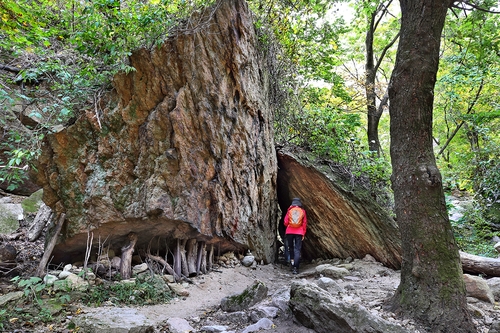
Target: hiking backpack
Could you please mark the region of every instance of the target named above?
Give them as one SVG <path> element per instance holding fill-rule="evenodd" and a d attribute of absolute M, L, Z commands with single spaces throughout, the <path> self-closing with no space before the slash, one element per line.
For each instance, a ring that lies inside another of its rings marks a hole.
<path fill-rule="evenodd" d="M 301 226 L 303 221 L 304 213 L 303 209 L 299 207 L 292 207 L 289 212 L 289 224 L 288 224 L 290 227 L 297 228 Z"/>

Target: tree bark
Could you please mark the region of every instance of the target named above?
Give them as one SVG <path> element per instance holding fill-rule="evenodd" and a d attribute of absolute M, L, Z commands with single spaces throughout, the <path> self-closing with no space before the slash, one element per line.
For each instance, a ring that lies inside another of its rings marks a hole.
<path fill-rule="evenodd" d="M 198 245 L 197 261 L 196 265 L 197 269 L 197 275 L 199 275 L 201 273 L 205 274 L 206 272 L 206 268 L 204 267 L 203 266 L 202 268 L 204 260 L 205 262 L 207 261 L 203 259 L 206 258 L 205 246 L 205 242 L 199 242 Z"/>
<path fill-rule="evenodd" d="M 40 235 L 47 223 L 47 222 L 51 220 L 52 216 L 52 209 L 44 204 L 42 204 L 36 215 L 34 220 L 28 231 L 28 240 L 31 242 L 35 241 Z"/>
<path fill-rule="evenodd" d="M 180 242 L 181 242 L 178 238 L 176 241 L 176 245 L 175 249 L 174 258 L 173 268 L 176 275 L 181 276 L 182 273 L 181 268 L 181 246 Z"/>
<path fill-rule="evenodd" d="M 402 256 L 401 281 L 392 301 L 393 311 L 401 313 L 405 317 L 410 317 L 430 328 L 432 332 L 451 333 L 472 332 L 476 331 L 467 308 L 466 293 L 459 253 L 448 217 L 440 173 L 436 165 L 432 144 L 433 95 L 438 67 L 441 32 L 444 26 L 447 11 L 453 0 L 424 0 L 420 1 L 400 0 L 402 17 L 401 24 L 401 33 L 394 70 L 392 74 L 389 88 L 391 127 L 391 140 L 392 180 L 395 202 L 395 210 L 402 237 Z"/>
<path fill-rule="evenodd" d="M 187 277 L 189 276 L 188 263 L 187 265 L 186 249 L 185 251 L 187 241 L 188 240 L 184 239 L 180 242 L 180 247 L 181 265 L 181 274 Z"/>
<path fill-rule="evenodd" d="M 56 226 L 56 228 L 52 237 L 48 243 L 46 247 L 43 255 L 41 260 L 40 261 L 36 274 L 38 277 L 42 277 L 45 271 L 45 268 L 47 264 L 54 248 L 57 242 L 57 239 L 60 232 L 64 223 L 66 215 L 67 214 L 63 213 L 60 216 Z"/>
<path fill-rule="evenodd" d="M 377 95 L 376 90 L 376 75 L 381 63 L 390 47 L 392 47 L 399 37 L 399 33 L 385 46 L 375 63 L 374 41 L 375 32 L 380 22 L 387 12 L 387 8 L 393 0 L 390 0 L 386 3 L 382 2 L 369 16 L 365 41 L 365 47 L 366 51 L 365 60 L 365 90 L 367 109 L 367 132 L 369 151 L 376 152 L 379 157 L 381 151 L 378 129 L 383 110 L 387 103 L 387 97 L 382 99 L 378 108 L 376 104 Z"/>
<path fill-rule="evenodd" d="M 121 257 L 120 272 L 122 279 L 129 279 L 131 276 L 132 270 L 131 263 L 135 245 L 137 241 L 137 235 L 134 233 L 129 233 L 128 237 L 129 241 L 129 244 L 123 247 L 122 246 L 121 252 L 122 250 Z"/>
<path fill-rule="evenodd" d="M 198 275 L 197 274 L 197 243 L 196 239 L 190 239 L 187 243 L 187 261 L 189 277 Z"/>
<path fill-rule="evenodd" d="M 207 271 L 211 271 L 213 267 L 214 248 L 214 247 L 213 243 L 212 245 L 211 243 L 210 246 L 208 257 L 207 267 Z"/>

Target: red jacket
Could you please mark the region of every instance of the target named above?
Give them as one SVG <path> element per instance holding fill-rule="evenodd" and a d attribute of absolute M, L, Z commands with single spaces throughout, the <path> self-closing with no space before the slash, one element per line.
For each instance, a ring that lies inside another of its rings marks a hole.
<path fill-rule="evenodd" d="M 284 218 L 284 224 L 287 228 L 285 234 L 298 234 L 304 236 L 305 236 L 307 227 L 307 218 L 306 211 L 302 208 L 298 206 L 290 206 L 288 209 L 286 214 Z M 302 224 L 301 226 L 296 228 L 289 226 L 289 212 L 292 207 L 298 207 L 302 209 L 304 213 Z"/>

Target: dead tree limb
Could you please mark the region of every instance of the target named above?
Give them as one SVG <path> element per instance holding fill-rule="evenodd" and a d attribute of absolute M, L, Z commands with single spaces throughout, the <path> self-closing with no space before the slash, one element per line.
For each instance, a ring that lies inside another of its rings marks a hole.
<path fill-rule="evenodd" d="M 168 263 L 167 261 L 162 258 L 163 257 L 153 255 L 149 253 L 146 254 L 147 258 L 148 258 L 159 263 L 159 264 L 163 265 L 169 274 L 173 276 L 176 282 L 180 281 L 180 277 Z"/>
<path fill-rule="evenodd" d="M 179 277 L 182 273 L 181 268 L 181 248 L 180 241 L 178 238 L 176 241 L 176 245 L 174 253 L 174 261 L 173 265 L 174 271 Z"/>
<path fill-rule="evenodd" d="M 122 279 L 128 279 L 131 277 L 132 271 L 132 265 L 131 267 L 133 252 L 134 252 L 134 248 L 137 241 L 137 235 L 134 233 L 129 233 L 128 237 L 129 241 L 129 244 L 123 247 L 122 246 L 121 252 L 122 251 L 121 257 L 120 272 Z"/>
<path fill-rule="evenodd" d="M 55 231 L 47 245 L 45 249 L 44 253 L 37 269 L 36 274 L 38 277 L 42 277 L 45 271 L 45 268 L 48 262 L 54 248 L 57 242 L 58 236 L 61 230 L 65 220 L 65 213 L 62 213 L 60 216 L 58 221 L 56 227 Z"/>
<path fill-rule="evenodd" d="M 39 209 L 32 224 L 31 225 L 28 230 L 28 240 L 31 242 L 35 241 L 40 235 L 47 224 L 52 218 L 53 214 L 51 208 L 42 203 Z"/>
<path fill-rule="evenodd" d="M 7 234 L 0 234 L 0 240 L 7 241 L 11 241 L 19 239 L 24 233 L 22 232 L 17 232 L 19 233 Z"/>
<path fill-rule="evenodd" d="M 493 258 L 485 257 L 474 255 L 464 252 L 460 252 L 460 257 L 463 271 L 468 273 L 483 274 L 492 277 L 500 277 L 500 258 Z"/>

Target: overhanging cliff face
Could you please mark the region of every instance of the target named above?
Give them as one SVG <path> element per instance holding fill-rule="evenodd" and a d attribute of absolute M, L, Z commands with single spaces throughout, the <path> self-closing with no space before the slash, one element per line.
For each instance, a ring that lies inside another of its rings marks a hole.
<path fill-rule="evenodd" d="M 263 57 L 258 51 L 258 43 L 248 7 L 244 1 L 228 0 L 190 19 L 196 26 L 186 27 L 154 51 L 140 50 L 131 56 L 131 64 L 136 71 L 114 77 L 115 93 L 103 107 L 90 109 L 71 126 L 47 138 L 38 167 L 38 181 L 43 185 L 46 204 L 67 216 L 62 238 L 54 250 L 55 261 L 75 260 L 84 253 L 88 230 L 92 231 L 94 240 L 101 239 L 118 248 L 123 245 L 129 232 L 134 232 L 139 236 L 137 248 L 145 248 L 152 241 L 170 246 L 177 239 L 195 239 L 206 244 L 216 244 L 218 251 L 231 250 L 243 251 L 249 248 L 260 261 L 273 262 L 276 251 L 275 239 L 278 214 L 276 199 L 277 164 L 272 131 L 272 111 L 268 104 L 269 82 Z"/>
<path fill-rule="evenodd" d="M 325 258 L 362 258 L 369 254 L 386 266 L 398 269 L 401 265 L 401 242 L 399 229 L 393 218 L 371 197 L 368 189 L 363 187 L 359 181 L 349 179 L 349 175 L 328 161 L 312 163 L 307 160 L 300 151 L 294 152 L 283 149 L 278 152 L 278 162 L 279 170 L 278 177 L 279 201 L 282 211 L 286 211 L 293 197 L 300 197 L 307 212 L 308 222 L 307 234 L 303 244 L 302 253 L 305 259 Z"/>

